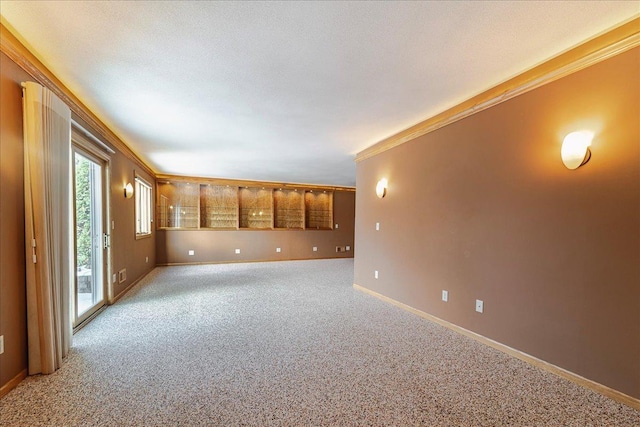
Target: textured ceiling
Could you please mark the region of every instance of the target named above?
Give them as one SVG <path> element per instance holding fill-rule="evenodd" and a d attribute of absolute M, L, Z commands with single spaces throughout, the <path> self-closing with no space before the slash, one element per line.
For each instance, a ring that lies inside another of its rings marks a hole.
<path fill-rule="evenodd" d="M 639 1 L 478 2 L 474 1 L 428 2 L 126 2 L 72 1 L 66 2 L 0 1 L 3 23 L 17 32 L 43 61 L 92 111 L 159 173 L 339 185 L 355 185 L 354 154 L 374 143 L 454 105 L 640 13 Z"/>

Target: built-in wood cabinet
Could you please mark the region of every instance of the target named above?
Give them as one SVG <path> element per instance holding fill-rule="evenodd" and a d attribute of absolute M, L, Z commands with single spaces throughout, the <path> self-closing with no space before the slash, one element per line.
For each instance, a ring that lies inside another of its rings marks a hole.
<path fill-rule="evenodd" d="M 198 179 L 179 178 L 170 180 L 158 179 L 157 190 L 158 204 L 156 214 L 158 228 L 181 229 L 242 230 L 333 230 L 333 189 L 311 186 L 313 188 L 290 184 L 258 186 L 254 181 L 250 185 L 226 184 L 212 180 L 208 182 Z"/>

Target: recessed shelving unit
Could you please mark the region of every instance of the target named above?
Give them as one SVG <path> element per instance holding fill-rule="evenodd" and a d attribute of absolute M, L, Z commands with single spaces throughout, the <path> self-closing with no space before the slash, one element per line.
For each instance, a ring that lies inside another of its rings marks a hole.
<path fill-rule="evenodd" d="M 157 228 L 165 229 L 246 230 L 331 230 L 333 223 L 333 188 L 300 185 L 296 184 L 262 183 L 253 181 L 238 181 L 195 178 L 160 176 L 157 182 Z"/>
<path fill-rule="evenodd" d="M 329 230 L 333 228 L 333 195 L 331 192 L 323 191 L 315 191 L 312 190 L 305 192 L 304 200 L 305 204 L 305 229 L 314 229 Z"/>
<path fill-rule="evenodd" d="M 172 183 L 159 183 L 158 188 L 159 198 L 158 217 L 159 227 L 166 228 L 184 228 L 186 229 L 199 228 L 200 221 L 199 214 L 199 205 L 200 193 L 198 184 L 183 182 L 176 182 Z"/>
<path fill-rule="evenodd" d="M 262 189 L 245 187 L 240 189 L 239 194 L 240 228 L 261 229 L 269 229 L 273 228 L 273 201 L 272 190 L 263 188 Z"/>
<path fill-rule="evenodd" d="M 200 228 L 225 229 L 238 229 L 238 188 L 227 185 L 222 185 L 200 184 Z"/>
<path fill-rule="evenodd" d="M 274 205 L 274 228 L 281 229 L 304 229 L 305 222 L 304 219 L 304 201 L 303 192 L 295 190 L 285 190 L 279 189 L 274 191 L 273 195 Z"/>

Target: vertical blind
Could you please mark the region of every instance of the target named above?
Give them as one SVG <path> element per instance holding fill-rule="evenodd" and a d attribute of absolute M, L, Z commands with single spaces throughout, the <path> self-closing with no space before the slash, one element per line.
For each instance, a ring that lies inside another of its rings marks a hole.
<path fill-rule="evenodd" d="M 71 150 L 71 113 L 69 108 L 51 91 L 34 82 L 24 82 L 23 87 L 25 220 L 27 308 L 29 374 L 52 373 L 60 367 L 70 348 L 72 332 L 71 301 L 70 297 L 73 280 L 73 258 L 70 227 L 72 223 L 70 166 Z"/>

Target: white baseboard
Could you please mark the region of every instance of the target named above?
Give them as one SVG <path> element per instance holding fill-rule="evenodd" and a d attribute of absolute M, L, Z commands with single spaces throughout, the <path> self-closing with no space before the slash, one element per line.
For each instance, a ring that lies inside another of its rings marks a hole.
<path fill-rule="evenodd" d="M 619 391 L 611 388 L 547 362 L 471 331 L 427 313 L 419 310 L 400 302 L 354 283 L 353 287 L 357 290 L 375 297 L 381 300 L 394 305 L 421 317 L 431 321 L 500 351 L 517 358 L 532 365 L 571 381 L 579 385 L 597 392 L 605 396 L 638 410 L 640 410 L 640 399 L 635 398 Z"/>

